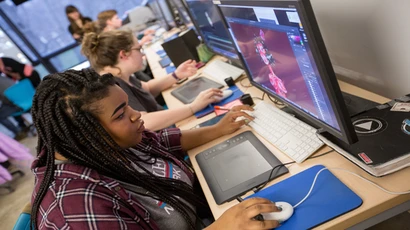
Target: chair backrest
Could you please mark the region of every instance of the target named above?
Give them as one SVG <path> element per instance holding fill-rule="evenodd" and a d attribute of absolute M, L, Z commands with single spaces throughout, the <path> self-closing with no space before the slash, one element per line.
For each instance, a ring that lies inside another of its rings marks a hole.
<path fill-rule="evenodd" d="M 31 203 L 27 203 L 23 209 L 21 214 L 19 216 L 14 227 L 13 226 L 13 230 L 30 230 L 31 207 Z"/>
<path fill-rule="evenodd" d="M 35 92 L 35 90 L 30 80 L 29 79 L 25 79 L 20 81 L 16 84 L 8 88 L 4 91 L 4 96 L 8 98 L 11 102 L 25 111 L 28 111 L 32 106 L 32 102 Z"/>

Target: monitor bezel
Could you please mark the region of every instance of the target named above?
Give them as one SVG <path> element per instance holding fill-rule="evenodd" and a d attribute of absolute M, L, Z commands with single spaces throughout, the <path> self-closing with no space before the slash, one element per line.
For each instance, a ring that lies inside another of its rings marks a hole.
<path fill-rule="evenodd" d="M 220 7 L 222 5 L 233 5 L 269 7 L 276 7 L 274 8 L 284 7 L 289 8 L 289 6 L 297 9 L 301 21 L 303 25 L 304 31 L 308 37 L 310 49 L 320 75 L 323 85 L 335 114 L 336 120 L 340 127 L 340 131 L 336 129 L 324 122 L 313 117 L 280 97 L 266 90 L 252 79 L 250 73 L 246 67 L 244 59 L 237 46 L 234 45 L 248 78 L 253 85 L 273 97 L 283 102 L 299 116 L 306 119 L 314 125 L 321 128 L 321 131 L 325 131 L 349 144 L 357 142 L 358 138 L 355 132 L 349 115 L 335 74 L 328 54 L 309 0 L 271 0 L 267 1 L 262 0 L 250 1 L 239 0 L 227 1 L 213 1 L 217 7 L 225 27 L 229 28 L 225 18 Z M 229 32 L 229 36 L 233 39 L 231 32 Z"/>
<path fill-rule="evenodd" d="M 213 52 L 226 58 L 230 60 L 237 66 L 241 67 L 241 63 L 239 59 L 239 55 L 237 52 L 237 49 L 236 49 L 234 44 L 232 43 L 233 46 L 237 56 L 238 56 L 238 58 L 233 58 L 225 55 L 215 50 L 209 45 L 207 43 L 204 35 L 201 31 L 199 26 L 197 22 L 194 18 L 187 2 L 187 0 L 181 0 L 189 15 L 191 19 L 192 24 L 194 25 L 199 36 L 201 36 L 203 43 Z M 225 23 L 223 23 L 225 28 L 227 31 L 229 38 L 232 40 L 231 36 L 230 36 L 226 26 L 225 27 Z M 205 0 L 212 3 L 213 3 L 213 0 Z M 200 2 L 200 0 L 194 0 L 192 1 L 196 1 Z M 221 18 L 221 14 L 218 12 L 217 12 L 219 15 Z M 216 6 L 217 10 L 218 11 L 220 11 L 219 10 Z M 222 17 L 221 20 L 223 21 Z"/>
<path fill-rule="evenodd" d="M 155 0 L 160 10 L 164 20 L 169 28 L 169 29 L 177 27 L 177 23 L 176 23 L 174 15 L 169 3 L 168 0 Z M 170 13 L 172 20 L 170 21 L 167 19 L 165 11 L 166 10 Z M 161 1 L 165 2 L 165 5 L 166 9 L 164 9 L 159 1 Z M 172 24 L 173 22 L 173 26 Z"/>
<path fill-rule="evenodd" d="M 166 28 L 164 29 L 169 30 L 171 28 L 168 23 L 164 16 L 164 15 L 160 6 L 157 0 L 148 0 L 146 4 L 153 12 L 156 18 L 156 21 L 159 22 L 160 26 L 165 26 Z M 155 11 L 157 10 L 152 8 L 156 5 L 156 8 L 160 11 L 156 13 L 158 13 L 161 15 L 156 15 Z M 159 17 L 161 18 L 158 18 Z"/>

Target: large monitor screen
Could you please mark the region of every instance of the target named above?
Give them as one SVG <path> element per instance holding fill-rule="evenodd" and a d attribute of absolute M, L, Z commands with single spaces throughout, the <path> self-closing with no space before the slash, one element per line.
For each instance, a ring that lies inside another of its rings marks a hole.
<path fill-rule="evenodd" d="M 215 52 L 231 59 L 237 59 L 238 57 L 234 47 L 230 39 L 228 32 L 224 26 L 216 7 L 211 0 L 186 0 L 187 5 L 191 15 L 193 21 L 207 46 L 211 48 Z"/>
<path fill-rule="evenodd" d="M 219 7 L 243 62 L 245 68 L 252 82 L 266 92 L 279 98 L 296 110 L 315 121 L 335 131 L 341 136 L 342 130 L 340 123 L 343 118 L 337 112 L 338 108 L 334 106 L 335 100 L 331 98 L 329 93 L 332 89 L 329 84 L 329 76 L 333 75 L 331 80 L 336 82 L 336 91 L 340 92 L 333 71 L 328 75 L 323 73 L 324 67 L 317 64 L 312 51 L 318 45 L 309 38 L 302 22 L 299 10 L 294 4 L 283 5 L 283 1 L 266 1 L 259 4 L 253 1 L 248 2 L 244 5 L 235 3 L 222 1 Z M 327 81 L 328 92 L 325 87 L 324 81 Z"/>

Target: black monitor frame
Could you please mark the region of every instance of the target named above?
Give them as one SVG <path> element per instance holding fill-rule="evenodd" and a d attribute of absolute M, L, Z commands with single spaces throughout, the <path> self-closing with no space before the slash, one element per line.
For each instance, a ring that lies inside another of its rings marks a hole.
<path fill-rule="evenodd" d="M 175 16 L 174 15 L 170 4 L 168 0 L 154 0 L 156 3 L 158 7 L 161 12 L 163 19 L 168 27 L 167 30 L 168 30 L 177 26 L 177 24 L 175 20 Z M 165 11 L 168 11 L 170 14 L 172 18 L 172 21 L 169 21 L 167 18 Z M 161 1 L 165 3 L 165 5 L 163 5 L 158 1 Z M 165 10 L 164 8 L 165 6 Z"/>
<path fill-rule="evenodd" d="M 187 8 L 182 0 L 169 0 L 171 5 L 176 8 L 179 14 L 180 19 L 188 28 L 189 24 L 192 24 L 192 20 L 191 16 L 188 11 Z M 187 12 L 189 19 L 189 23 L 187 20 L 186 21 L 182 11 L 182 10 Z"/>
<path fill-rule="evenodd" d="M 156 18 L 157 23 L 158 21 L 160 22 L 160 26 L 164 26 L 167 27 L 163 29 L 169 30 L 170 28 L 170 27 L 167 22 L 160 6 L 157 0 L 149 0 L 146 5 L 152 10 Z"/>
<path fill-rule="evenodd" d="M 244 63 L 240 61 L 239 58 L 237 59 L 230 57 L 226 56 L 223 54 L 213 49 L 205 42 L 206 40 L 204 34 L 201 32 L 200 27 L 198 23 L 194 18 L 189 8 L 189 6 L 187 2 L 187 0 L 180 0 L 182 1 L 185 8 L 190 17 L 192 22 L 195 27 L 198 34 L 202 38 L 202 42 L 213 52 L 226 58 L 230 60 L 231 64 L 232 64 L 241 68 L 242 68 L 242 63 Z M 230 33 L 229 32 L 226 27 L 225 23 L 223 23 L 225 28 L 226 29 L 228 34 Z M 220 17 L 223 22 L 224 20 L 219 12 L 218 13 Z M 212 0 L 205 0 L 211 2 L 213 3 Z M 232 39 L 232 37 L 229 35 L 230 37 L 231 41 Z M 232 42 L 232 46 L 236 46 L 233 44 Z M 236 47 L 235 50 L 237 53 Z M 219 9 L 216 10 L 219 11 Z M 238 53 L 237 54 L 239 57 Z M 195 0 L 197 1 L 199 0 Z"/>
<path fill-rule="evenodd" d="M 219 5 L 237 5 L 253 7 L 258 6 L 264 7 L 287 8 L 294 8 L 297 10 L 305 32 L 308 38 L 310 49 L 322 81 L 338 123 L 340 127 L 340 131 L 334 128 L 322 121 L 314 118 L 276 95 L 269 92 L 262 87 L 252 79 L 250 73 L 246 67 L 244 59 L 237 46 L 234 45 L 240 60 L 252 85 L 258 88 L 264 92 L 283 102 L 299 116 L 311 123 L 315 126 L 320 128 L 320 132 L 326 132 L 349 144 L 357 142 L 358 138 L 355 132 L 349 115 L 336 77 L 328 54 L 309 0 L 264 0 L 249 1 L 239 0 L 227 1 L 223 0 L 221 1 L 214 1 L 220 14 L 225 27 L 230 28 Z M 229 34 L 233 40 L 232 34 Z"/>

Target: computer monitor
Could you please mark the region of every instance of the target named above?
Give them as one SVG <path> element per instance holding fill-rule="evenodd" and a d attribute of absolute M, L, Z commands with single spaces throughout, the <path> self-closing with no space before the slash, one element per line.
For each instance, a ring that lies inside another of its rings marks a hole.
<path fill-rule="evenodd" d="M 168 30 L 176 26 L 174 19 L 167 2 L 166 0 L 149 0 L 147 4 L 151 9 L 158 20 L 161 26 Z"/>
<path fill-rule="evenodd" d="M 222 1 L 217 4 L 225 25 L 229 31 L 245 70 L 252 84 L 268 94 L 280 99 L 300 117 L 312 125 L 349 144 L 356 142 L 357 137 L 346 109 L 340 89 L 316 21 L 310 2 L 306 0 L 237 1 Z"/>
<path fill-rule="evenodd" d="M 167 0 L 157 0 L 158 3 L 161 11 L 168 25 L 168 26 L 172 28 L 177 26 L 175 21 L 174 18 L 173 14 L 171 10 L 170 5 Z"/>
<path fill-rule="evenodd" d="M 197 29 L 197 31 L 206 45 L 214 52 L 226 57 L 232 60 L 238 60 L 238 56 L 229 36 L 228 32 L 224 26 L 216 7 L 211 0 L 185 0 L 189 13 L 194 24 Z"/>
<path fill-rule="evenodd" d="M 178 13 L 182 20 L 185 25 L 189 28 L 194 28 L 193 24 L 184 4 L 182 1 L 183 0 L 170 0 L 171 4 L 177 9 Z"/>
<path fill-rule="evenodd" d="M 147 2 L 147 6 L 151 9 L 154 14 L 154 15 L 156 18 L 156 22 L 159 23 L 160 26 L 167 30 L 169 30 L 170 29 L 163 15 L 159 5 L 157 1 L 155 0 L 150 0 Z"/>

